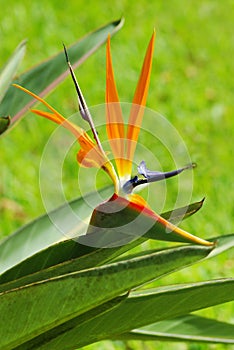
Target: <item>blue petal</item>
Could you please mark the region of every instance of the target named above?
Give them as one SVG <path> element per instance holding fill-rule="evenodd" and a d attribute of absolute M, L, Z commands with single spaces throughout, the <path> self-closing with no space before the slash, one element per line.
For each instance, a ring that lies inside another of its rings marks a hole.
<path fill-rule="evenodd" d="M 184 170 L 194 168 L 196 165 L 193 163 L 186 166 L 182 168 L 167 172 L 152 171 L 147 168 L 146 165 L 145 161 L 143 161 L 139 164 L 138 168 L 138 172 L 139 174 L 144 176 L 147 181 L 147 183 L 152 182 L 160 181 L 161 180 L 175 176 L 179 174 Z"/>

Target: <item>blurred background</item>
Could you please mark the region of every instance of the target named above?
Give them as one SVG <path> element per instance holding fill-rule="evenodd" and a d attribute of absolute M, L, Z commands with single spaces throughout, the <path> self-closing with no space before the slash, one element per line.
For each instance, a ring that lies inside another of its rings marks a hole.
<path fill-rule="evenodd" d="M 55 54 L 62 49 L 62 43 L 69 45 L 93 30 L 113 20 L 125 17 L 124 27 L 112 38 L 112 54 L 116 79 L 121 102 L 131 102 L 139 75 L 146 48 L 154 27 L 157 33 L 150 87 L 147 106 L 167 117 L 178 131 L 186 144 L 192 160 L 198 164 L 194 174 L 192 201 L 199 200 L 205 196 L 206 200 L 202 210 L 183 224 L 183 228 L 205 238 L 234 232 L 234 155 L 233 148 L 234 126 L 233 111 L 234 37 L 233 32 L 234 10 L 234 2 L 230 0 L 223 2 L 216 0 L 192 1 L 152 1 L 140 0 L 136 2 L 120 0 L 106 1 L 93 1 L 71 0 L 66 3 L 53 0 L 29 1 L 0 0 L 1 7 L 0 18 L 0 41 L 1 45 L 0 66 L 2 67 L 22 39 L 28 38 L 27 51 L 19 70 L 19 74 Z M 41 198 L 38 178 L 40 162 L 44 146 L 56 126 L 29 113 L 10 133 L 0 138 L 0 238 L 4 237 L 32 219 L 45 212 Z M 75 71 L 90 107 L 104 102 L 105 94 L 105 47 L 103 46 Z M 160 280 L 160 284 L 179 283 L 222 277 L 229 277 L 233 275 L 233 252 L 228 252 L 214 259 L 175 274 L 175 278 L 170 277 Z M 86 349 L 166 349 L 185 349 L 197 350 L 229 348 L 221 345 L 183 344 L 161 344 L 129 342 L 129 344 L 105 342 L 87 347 Z M 70 76 L 47 97 L 47 101 L 66 117 L 77 112 L 77 102 Z M 68 199 L 74 198 L 79 194 L 77 190 L 77 166 L 73 155 L 67 159 L 64 184 Z M 232 306 L 227 304 L 207 311 L 207 315 L 224 320 L 233 320 Z M 168 184 L 167 192 L 168 196 L 165 209 L 169 209 L 174 193 L 173 185 Z M 160 163 L 171 169 L 166 159 Z M 48 177 L 48 183 L 54 181 Z"/>

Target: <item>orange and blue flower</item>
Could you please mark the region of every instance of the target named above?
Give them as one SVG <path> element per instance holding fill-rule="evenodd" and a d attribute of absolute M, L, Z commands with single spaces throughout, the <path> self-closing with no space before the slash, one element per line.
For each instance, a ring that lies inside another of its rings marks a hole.
<path fill-rule="evenodd" d="M 114 194 L 111 199 L 98 207 L 94 212 L 91 222 L 95 222 L 97 213 L 104 205 L 112 205 L 113 202 L 121 207 L 126 207 L 135 212 L 142 212 L 145 217 L 162 225 L 166 230 L 174 233 L 181 237 L 186 241 L 208 246 L 213 245 L 213 243 L 195 236 L 181 229 L 163 218 L 152 210 L 144 199 L 137 194 L 133 193 L 135 187 L 139 185 L 156 181 L 176 175 L 188 168 L 193 167 L 193 164 L 180 169 L 165 173 L 150 171 L 143 160 L 138 167 L 138 172 L 140 176 L 132 176 L 132 168 L 134 155 L 142 122 L 149 86 L 153 55 L 154 50 L 155 32 L 154 32 L 148 46 L 145 57 L 140 76 L 134 95 L 128 123 L 126 130 L 125 127 L 120 103 L 116 86 L 112 64 L 110 45 L 110 37 L 108 37 L 106 51 L 106 127 L 108 139 L 115 159 L 116 171 L 114 166 L 103 149 L 87 106 L 69 61 L 66 49 L 65 52 L 72 77 L 75 84 L 78 96 L 80 114 L 90 125 L 93 135 L 93 139 L 81 128 L 65 118 L 44 100 L 38 96 L 24 88 L 18 85 L 15 86 L 27 93 L 45 105 L 50 112 L 33 109 L 32 112 L 63 126 L 74 134 L 80 146 L 80 150 L 77 154 L 77 161 L 81 166 L 102 168 L 108 174 L 112 180 L 114 185 Z"/>

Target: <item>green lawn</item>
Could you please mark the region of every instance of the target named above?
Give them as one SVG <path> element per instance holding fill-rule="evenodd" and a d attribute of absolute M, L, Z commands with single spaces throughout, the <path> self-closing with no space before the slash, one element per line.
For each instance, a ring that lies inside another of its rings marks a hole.
<path fill-rule="evenodd" d="M 106 2 L 96 1 L 70 0 L 67 4 L 53 0 L 35 2 L 7 0 L 1 1 L 0 24 L 0 34 L 1 50 L 0 63 L 2 67 L 19 42 L 28 37 L 27 52 L 19 73 L 27 69 L 59 51 L 63 42 L 68 45 L 92 30 L 112 20 L 125 16 L 125 25 L 112 40 L 112 52 L 116 78 L 121 102 L 131 102 L 147 44 L 155 27 L 157 37 L 147 106 L 165 116 L 175 127 L 186 144 L 191 158 L 198 166 L 194 172 L 193 190 L 191 201 L 206 197 L 204 208 L 196 215 L 183 224 L 183 228 L 204 238 L 234 232 L 234 185 L 233 181 L 234 165 L 233 138 L 234 132 L 233 105 L 234 43 L 233 36 L 234 4 L 232 0 L 221 2 L 217 0 L 192 1 L 153 1 L 141 0 L 136 2 L 123 0 Z M 40 193 L 39 178 L 40 162 L 45 144 L 55 128 L 53 124 L 29 114 L 9 133 L 0 139 L 1 180 L 0 185 L 0 237 L 4 237 L 45 211 Z M 92 106 L 104 103 L 105 89 L 105 50 L 104 45 L 77 70 L 77 75 L 88 104 Z M 222 277 L 230 277 L 233 273 L 233 252 L 228 252 L 215 259 L 180 272 L 160 280 L 160 284 L 179 283 Z M 174 349 L 204 350 L 229 348 L 221 345 L 200 345 L 137 343 L 132 341 L 127 344 L 106 342 L 87 347 L 88 350 L 106 349 L 110 350 L 135 349 Z M 46 99 L 66 117 L 77 112 L 76 98 L 71 79 L 67 79 Z M 76 148 L 69 153 L 64 166 L 63 184 L 66 195 L 69 199 L 79 195 L 77 184 L 77 168 L 74 156 Z M 224 320 L 234 320 L 231 305 L 224 305 L 207 311 L 206 315 Z M 153 149 L 149 139 L 143 135 L 142 139 L 146 147 L 152 151 L 165 169 L 170 169 L 173 165 L 173 161 L 166 158 L 164 150 Z M 165 205 L 165 211 L 175 203 L 177 181 L 170 180 L 167 184 L 167 195 Z M 150 188 L 160 194 L 163 190 L 160 184 Z M 53 180 L 48 175 L 48 186 L 53 192 Z M 82 188 L 89 190 L 88 174 Z M 180 204 L 187 204 L 188 200 L 184 194 Z M 152 203 L 157 208 L 157 200 L 153 199 Z M 158 125 L 151 125 L 152 133 Z M 102 181 L 109 183 L 105 176 Z M 185 174 L 184 184 L 188 179 Z"/>

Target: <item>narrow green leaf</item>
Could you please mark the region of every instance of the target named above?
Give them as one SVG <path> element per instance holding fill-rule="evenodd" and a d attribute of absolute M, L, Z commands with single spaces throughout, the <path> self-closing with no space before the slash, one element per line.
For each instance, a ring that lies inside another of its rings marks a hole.
<path fill-rule="evenodd" d="M 114 309 L 100 316 L 98 316 L 87 322 L 80 324 L 80 316 L 77 317 L 56 328 L 52 331 L 46 332 L 42 336 L 38 336 L 34 341 L 24 343 L 21 349 L 28 350 L 34 349 L 31 344 L 37 345 L 36 349 L 45 350 L 55 349 L 58 350 L 68 350 L 78 348 L 105 339 L 121 339 L 123 333 L 129 332 L 134 329 L 167 319 L 178 317 L 204 308 L 231 301 L 234 299 L 234 295 L 233 291 L 234 285 L 234 279 L 223 279 L 212 281 L 173 286 L 169 286 L 143 292 L 135 293 L 131 293 L 129 297 Z M 63 334 L 60 329 L 64 330 Z"/>
<path fill-rule="evenodd" d="M 18 67 L 22 60 L 24 56 L 26 48 L 26 41 L 22 41 L 18 46 L 8 61 L 3 69 L 0 74 L 0 104 L 5 95 L 7 90 L 12 82 L 13 78 L 16 74 Z M 0 115 L 4 116 L 9 115 L 8 111 L 6 109 L 5 113 L 0 113 Z M 11 103 L 12 105 L 12 100 Z"/>
<path fill-rule="evenodd" d="M 6 292 L 0 294 L 0 348 L 11 349 L 57 326 L 122 294 L 142 284 L 191 264 L 203 258 L 209 254 L 210 248 L 199 246 L 185 246 L 169 251 L 165 251 L 134 259 L 82 271 L 77 273 L 73 273 L 40 282 Z"/>
<path fill-rule="evenodd" d="M 146 240 L 142 237 L 126 245 L 105 249 L 98 249 L 91 247 L 82 245 L 72 240 L 61 242 L 46 249 L 25 260 L 11 269 L 2 274 L 0 278 L 0 292 L 5 291 L 32 283 L 73 272 L 75 272 L 89 268 L 102 265 L 114 259 L 124 253 L 130 250 Z M 234 234 L 212 238 L 214 239 L 211 240 L 216 241 L 216 246 L 204 259 L 208 259 L 229 249 L 234 247 Z M 148 251 L 142 251 L 123 258 L 128 260 L 141 257 L 159 252 L 160 250 L 155 249 Z M 176 248 L 169 248 L 168 251 L 175 249 Z"/>
<path fill-rule="evenodd" d="M 58 84 L 62 82 L 69 73 L 63 51 L 60 51 L 57 55 L 42 63 L 21 75 L 14 82 L 27 88 L 37 94 L 43 97 L 55 88 Z M 110 23 L 89 34 L 68 48 L 68 52 L 71 62 L 75 68 L 82 64 L 86 59 L 106 41 L 108 34 L 112 35 L 120 29 L 123 24 L 123 20 L 118 20 Z M 0 115 L 12 115 L 12 125 L 23 116 L 36 101 L 36 100 L 19 90 L 13 87 L 10 87 L 0 105 Z"/>
<path fill-rule="evenodd" d="M 0 277 L 0 292 L 2 292 L 36 282 L 73 272 L 75 272 L 89 268 L 100 266 L 108 262 L 144 241 L 144 239 L 138 239 L 127 245 L 113 248 L 95 248 L 82 245 L 72 240 L 59 243 L 44 250 L 25 260 L 4 273 Z M 43 264 L 48 265 L 48 263 L 53 265 L 46 267 L 42 267 Z M 59 263 L 62 258 L 64 261 Z M 61 252 L 61 256 L 59 256 L 59 252 Z M 55 259 L 57 260 L 55 265 Z"/>
<path fill-rule="evenodd" d="M 102 249 L 93 247 L 89 245 L 82 244 L 73 240 L 69 240 L 64 242 L 60 242 L 40 251 L 27 259 L 24 260 L 3 273 L 0 277 L 0 284 L 8 282 L 36 272 L 42 270 L 44 270 L 59 263 L 61 265 L 55 270 L 48 269 L 48 270 L 33 276 L 31 282 L 40 280 L 79 270 L 90 267 L 100 265 L 120 255 L 145 241 L 145 238 L 141 237 L 126 245 L 118 246 L 116 248 Z M 10 284 L 3 287 L 5 288 L 0 290 L 8 290 L 12 286 L 19 286 L 28 283 L 28 279 L 22 279 L 16 283 L 18 284 Z M 179 212 L 183 213 L 185 212 L 179 209 L 170 214 L 172 220 L 174 214 Z M 190 216 L 194 213 L 194 208 L 196 203 L 189 206 L 188 209 L 192 208 Z M 61 207 L 56 212 L 56 216 L 61 215 Z M 46 225 L 46 234 L 49 235 L 49 230 Z M 40 219 L 45 221 L 45 216 Z M 81 242 L 85 243 L 83 237 Z M 175 215 L 178 219 L 178 214 Z M 71 205 L 75 203 L 73 201 Z"/>
<path fill-rule="evenodd" d="M 209 259 L 214 257 L 215 256 L 220 254 L 225 251 L 234 247 L 234 234 L 230 234 L 228 235 L 223 235 L 216 237 L 211 238 L 210 240 L 214 242 L 216 242 L 214 247 L 210 253 L 205 259 Z M 133 258 L 145 255 L 150 254 L 156 250 L 143 250 L 145 251 L 137 252 L 135 253 L 130 255 L 129 258 Z"/>
<path fill-rule="evenodd" d="M 228 323 L 193 315 L 187 315 L 171 319 L 170 319 L 152 324 L 139 329 L 134 329 L 134 331 L 117 336 L 116 339 L 127 340 L 139 340 L 146 341 L 150 340 L 157 341 L 181 341 L 219 343 L 234 344 L 234 325 Z"/>
<path fill-rule="evenodd" d="M 210 253 L 209 257 L 211 258 L 225 251 L 234 247 L 234 234 L 230 234 L 228 235 L 224 235 L 216 237 L 211 239 L 214 242 L 216 242 L 215 249 Z"/>

